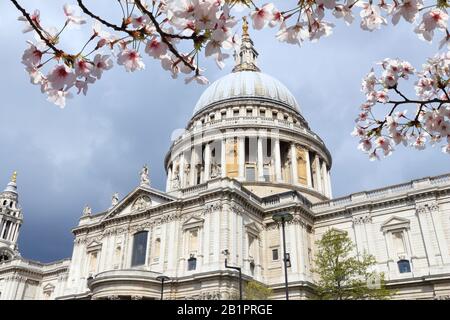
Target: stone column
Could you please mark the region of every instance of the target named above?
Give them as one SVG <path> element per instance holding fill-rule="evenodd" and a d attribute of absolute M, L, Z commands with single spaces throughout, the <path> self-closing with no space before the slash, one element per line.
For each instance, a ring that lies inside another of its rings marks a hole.
<path fill-rule="evenodd" d="M 221 174 L 222 178 L 226 177 L 226 139 L 224 136 L 221 141 Z"/>
<path fill-rule="evenodd" d="M 180 188 L 182 188 L 184 187 L 185 177 L 184 175 L 185 171 L 184 172 L 185 164 L 185 159 L 184 152 L 181 152 L 179 158 L 180 158 L 179 163 L 179 172 L 180 184 Z"/>
<path fill-rule="evenodd" d="M 210 166 L 211 168 L 210 162 L 211 156 L 210 143 L 206 143 L 204 151 L 204 182 L 208 181 L 210 178 Z"/>
<path fill-rule="evenodd" d="M 297 185 L 298 183 L 298 177 L 297 158 L 297 149 L 295 143 L 293 143 L 292 141 L 290 150 L 291 160 L 291 168 L 292 180 L 292 184 Z"/>
<path fill-rule="evenodd" d="M 0 231 L 0 238 L 1 240 L 4 231 L 6 227 L 7 221 L 8 220 L 4 220 L 3 223 L 2 229 Z"/>
<path fill-rule="evenodd" d="M 427 220 L 428 208 L 424 205 L 418 205 L 416 209 L 416 213 L 419 221 L 419 224 L 422 236 L 424 242 L 425 250 L 429 266 L 433 266 L 436 265 L 435 253 L 434 252 L 431 241 L 430 237 L 428 221 Z"/>
<path fill-rule="evenodd" d="M 331 200 L 332 196 L 332 191 L 331 180 L 330 171 L 328 171 L 327 174 L 328 185 L 329 193 L 329 197 Z"/>
<path fill-rule="evenodd" d="M 6 240 L 7 240 L 11 241 L 12 233 L 15 227 L 15 224 L 13 223 L 12 222 L 8 231 L 8 234 L 6 236 Z"/>
<path fill-rule="evenodd" d="M 264 181 L 264 175 L 263 156 L 264 158 L 263 151 L 263 137 L 259 136 L 258 135 L 257 146 L 257 163 L 258 181 Z"/>
<path fill-rule="evenodd" d="M 280 145 L 280 141 L 278 137 L 277 136 L 274 140 L 274 146 L 275 166 L 275 179 L 277 182 L 281 182 L 282 181 L 281 168 L 281 162 Z"/>
<path fill-rule="evenodd" d="M 196 181 L 195 182 L 196 170 L 196 152 L 195 147 L 192 147 L 191 150 L 190 169 L 190 176 L 189 178 L 190 182 L 189 186 L 194 186 Z"/>
<path fill-rule="evenodd" d="M 442 262 L 445 265 L 449 263 L 448 247 L 444 231 L 442 227 L 443 225 L 441 217 L 439 212 L 439 208 L 437 203 L 432 203 L 429 207 L 431 219 L 435 230 L 437 240 Z"/>
<path fill-rule="evenodd" d="M 324 193 L 328 198 L 329 196 L 328 185 L 327 178 L 326 163 L 324 162 L 322 162 L 321 169 L 321 174 L 323 178 L 322 182 L 323 182 L 322 188 L 323 188 Z"/>
<path fill-rule="evenodd" d="M 19 231 L 20 227 L 19 223 L 17 226 L 17 229 L 14 237 L 13 242 L 17 242 L 18 238 Z"/>
<path fill-rule="evenodd" d="M 167 176 L 166 185 L 166 190 L 168 193 L 171 189 L 171 179 L 172 173 L 172 169 L 169 165 Z"/>
<path fill-rule="evenodd" d="M 244 173 L 245 167 L 245 137 L 239 137 L 238 140 L 238 180 L 242 181 L 245 180 L 245 171 Z"/>
<path fill-rule="evenodd" d="M 306 165 L 306 170 L 307 186 L 311 188 L 313 187 L 312 183 L 311 170 L 311 165 L 310 160 L 309 151 L 305 149 Z"/>
<path fill-rule="evenodd" d="M 316 172 L 315 171 L 316 176 L 317 186 L 316 186 L 318 191 L 321 193 L 323 192 L 321 180 L 321 170 L 320 161 L 318 155 L 316 154 L 314 161 L 315 162 Z"/>

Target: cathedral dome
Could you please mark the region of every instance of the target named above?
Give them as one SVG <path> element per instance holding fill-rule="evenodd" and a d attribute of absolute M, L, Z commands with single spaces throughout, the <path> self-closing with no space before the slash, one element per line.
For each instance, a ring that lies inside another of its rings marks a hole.
<path fill-rule="evenodd" d="M 218 102 L 233 100 L 241 100 L 247 98 L 267 100 L 281 104 L 300 113 L 299 105 L 292 93 L 278 80 L 264 73 L 256 71 L 241 71 L 231 73 L 217 80 L 208 87 L 201 96 L 194 109 L 195 114 Z"/>

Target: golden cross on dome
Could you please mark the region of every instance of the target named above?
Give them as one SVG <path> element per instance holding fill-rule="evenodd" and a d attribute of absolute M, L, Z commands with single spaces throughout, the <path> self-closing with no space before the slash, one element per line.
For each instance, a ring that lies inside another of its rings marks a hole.
<path fill-rule="evenodd" d="M 11 178 L 11 182 L 12 182 L 16 183 L 17 179 L 17 171 L 14 171 Z"/>
<path fill-rule="evenodd" d="M 242 24 L 243 35 L 249 36 L 247 35 L 249 35 L 248 32 L 248 25 L 247 18 L 245 15 L 243 18 L 243 26 Z"/>

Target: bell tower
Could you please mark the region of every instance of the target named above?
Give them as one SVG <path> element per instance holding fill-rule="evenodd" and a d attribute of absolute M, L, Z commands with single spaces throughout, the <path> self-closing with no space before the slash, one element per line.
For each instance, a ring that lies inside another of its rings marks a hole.
<path fill-rule="evenodd" d="M 19 232 L 23 219 L 22 211 L 18 201 L 17 184 L 17 172 L 14 172 L 4 191 L 0 193 L 0 263 L 10 260 L 19 255 L 17 243 Z"/>

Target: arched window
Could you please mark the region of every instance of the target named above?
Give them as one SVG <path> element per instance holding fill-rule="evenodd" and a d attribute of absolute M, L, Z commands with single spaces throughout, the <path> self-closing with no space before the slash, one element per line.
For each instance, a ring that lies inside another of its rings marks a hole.
<path fill-rule="evenodd" d="M 132 261 L 131 266 L 135 266 L 144 265 L 146 260 L 147 242 L 148 237 L 148 233 L 147 231 L 143 231 L 135 234 L 133 238 L 133 242 Z"/>
<path fill-rule="evenodd" d="M 411 272 L 411 269 L 409 260 L 408 260 L 402 259 L 404 260 L 400 260 L 397 262 L 400 274 L 401 273 L 407 273 Z"/>

